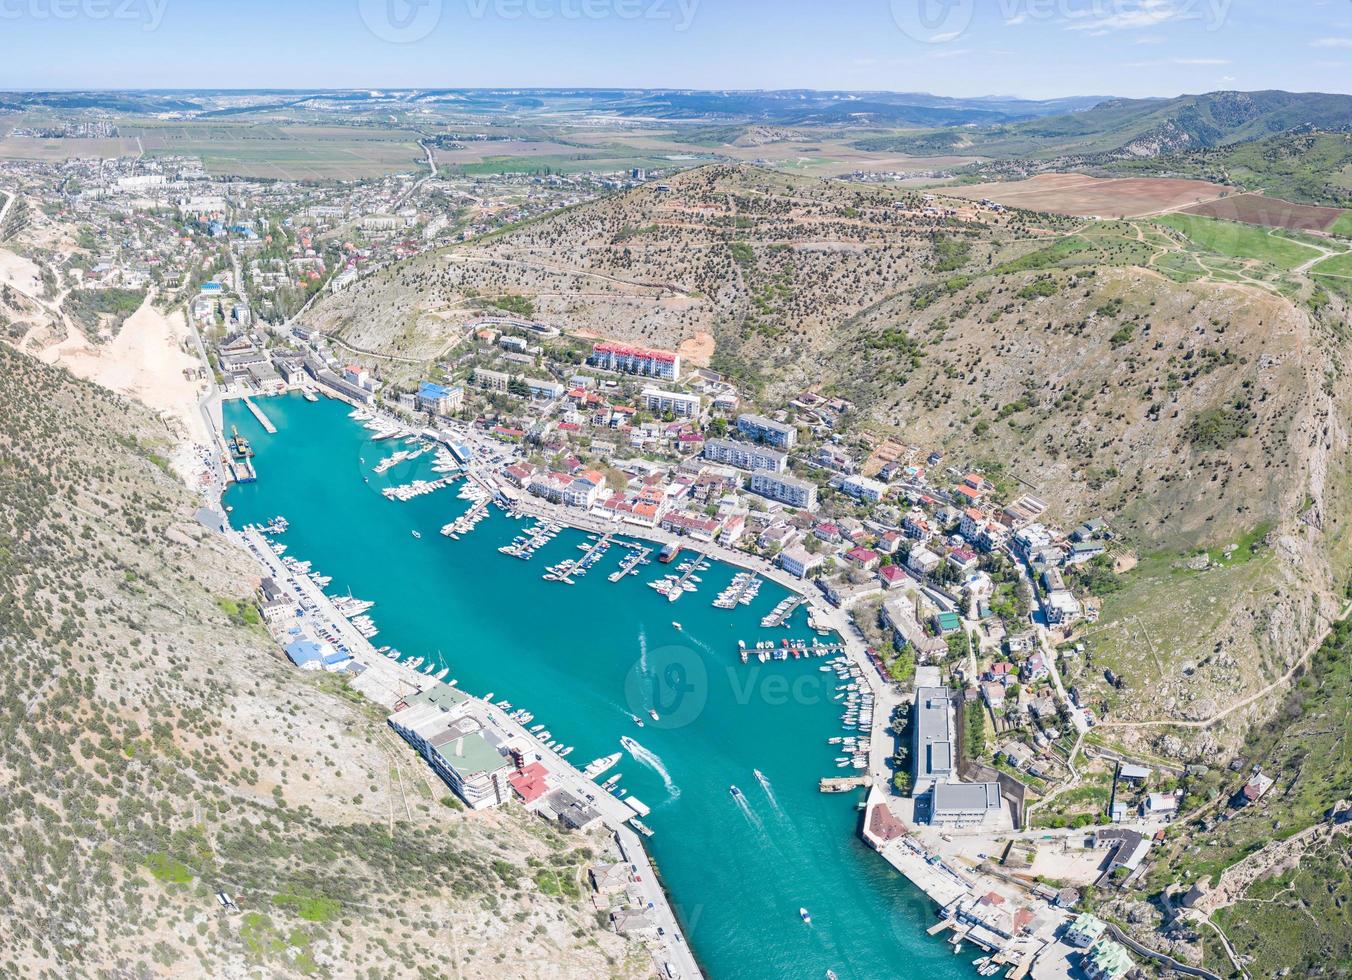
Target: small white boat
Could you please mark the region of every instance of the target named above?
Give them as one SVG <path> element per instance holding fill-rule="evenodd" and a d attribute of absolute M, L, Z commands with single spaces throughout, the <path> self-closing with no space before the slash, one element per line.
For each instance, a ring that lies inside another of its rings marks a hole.
<path fill-rule="evenodd" d="M 810 925 L 812 920 L 810 914 L 806 908 L 800 907 L 799 912 L 800 917 L 804 923 Z"/>
<path fill-rule="evenodd" d="M 683 630 L 682 624 L 673 620 L 672 625 L 677 631 Z"/>

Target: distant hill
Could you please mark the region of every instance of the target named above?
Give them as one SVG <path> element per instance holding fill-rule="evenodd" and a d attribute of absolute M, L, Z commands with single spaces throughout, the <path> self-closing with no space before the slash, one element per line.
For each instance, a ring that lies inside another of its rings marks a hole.
<path fill-rule="evenodd" d="M 1151 158 L 1259 139 L 1308 126 L 1333 131 L 1352 129 L 1352 96 L 1316 93 L 1222 91 L 1167 99 L 1111 99 L 1085 109 L 972 131 L 946 132 L 864 140 L 856 144 L 862 149 L 930 152 L 959 150 L 999 158 L 1022 157 L 1043 158 L 1105 155 L 1116 158 Z"/>

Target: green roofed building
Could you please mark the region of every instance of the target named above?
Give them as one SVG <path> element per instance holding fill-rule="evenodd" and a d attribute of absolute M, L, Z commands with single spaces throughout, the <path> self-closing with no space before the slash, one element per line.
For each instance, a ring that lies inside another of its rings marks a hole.
<path fill-rule="evenodd" d="M 1134 962 L 1123 946 L 1107 938 L 1099 938 L 1084 955 L 1081 965 L 1089 980 L 1120 980 L 1134 968 Z"/>
<path fill-rule="evenodd" d="M 959 631 L 961 630 L 961 622 L 957 613 L 953 612 L 940 612 L 934 618 L 935 625 L 941 634 L 947 634 Z"/>
<path fill-rule="evenodd" d="M 473 809 L 488 808 L 510 799 L 510 787 L 506 779 L 512 770 L 512 762 L 498 734 L 484 728 L 463 709 L 469 698 L 454 688 L 439 683 L 405 700 L 403 707 L 388 718 L 390 726 L 419 751 L 437 773 L 464 802 Z"/>
<path fill-rule="evenodd" d="M 1107 926 L 1102 920 L 1090 913 L 1082 913 L 1068 927 L 1064 937 L 1066 942 L 1070 945 L 1079 948 L 1089 948 L 1102 936 Z"/>

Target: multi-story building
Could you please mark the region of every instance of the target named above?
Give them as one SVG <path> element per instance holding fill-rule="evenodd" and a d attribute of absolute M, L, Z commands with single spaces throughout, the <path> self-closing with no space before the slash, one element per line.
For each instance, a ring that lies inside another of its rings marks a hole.
<path fill-rule="evenodd" d="M 594 345 L 590 363 L 602 369 L 675 381 L 680 375 L 680 356 L 672 352 L 634 347 L 616 343 L 602 342 Z"/>
<path fill-rule="evenodd" d="M 659 415 L 669 413 L 677 417 L 697 417 L 701 410 L 701 400 L 698 395 L 674 392 L 653 388 L 644 388 L 641 397 L 645 409 Z"/>
<path fill-rule="evenodd" d="M 499 804 L 510 798 L 509 776 L 513 767 L 497 734 L 485 729 L 464 710 L 466 696 L 444 684 L 437 683 L 406 700 L 406 705 L 387 719 L 391 727 L 422 754 L 433 769 L 471 809 L 482 809 Z"/>
<path fill-rule="evenodd" d="M 808 510 L 815 510 L 817 506 L 817 488 L 814 484 L 785 475 L 758 470 L 752 473 L 747 487 L 751 492 L 793 507 Z"/>
<path fill-rule="evenodd" d="M 422 382 L 417 393 L 417 405 L 419 410 L 439 415 L 448 415 L 460 409 L 464 401 L 464 389 L 458 386 L 445 386 L 429 382 Z"/>
<path fill-rule="evenodd" d="M 487 390 L 503 392 L 507 390 L 510 377 L 505 373 L 483 368 L 476 368 L 473 373 L 474 382 Z"/>
<path fill-rule="evenodd" d="M 742 443 L 720 438 L 711 438 L 704 443 L 703 456 L 713 462 L 749 470 L 764 470 L 775 473 L 784 473 L 787 468 L 787 455 L 778 451 L 747 443 Z"/>
<path fill-rule="evenodd" d="M 807 577 L 816 568 L 821 565 L 823 560 L 820 555 L 814 554 L 803 547 L 794 545 L 784 550 L 778 556 L 780 567 L 791 575 L 801 579 Z"/>
<path fill-rule="evenodd" d="M 876 480 L 867 477 L 856 475 L 849 475 L 840 484 L 841 491 L 857 499 L 868 502 L 877 503 L 881 501 L 887 490 L 886 485 Z"/>
<path fill-rule="evenodd" d="M 781 449 L 791 449 L 796 443 L 797 431 L 794 427 L 762 416 L 751 414 L 738 415 L 737 424 L 738 431 L 749 439 Z"/>

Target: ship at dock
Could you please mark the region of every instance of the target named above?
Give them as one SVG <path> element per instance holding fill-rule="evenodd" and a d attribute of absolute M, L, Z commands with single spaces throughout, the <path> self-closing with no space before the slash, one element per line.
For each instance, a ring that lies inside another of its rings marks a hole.
<path fill-rule="evenodd" d="M 662 547 L 658 555 L 658 562 L 665 564 L 669 564 L 678 556 L 681 550 L 680 545 L 673 543 L 668 543 Z"/>

